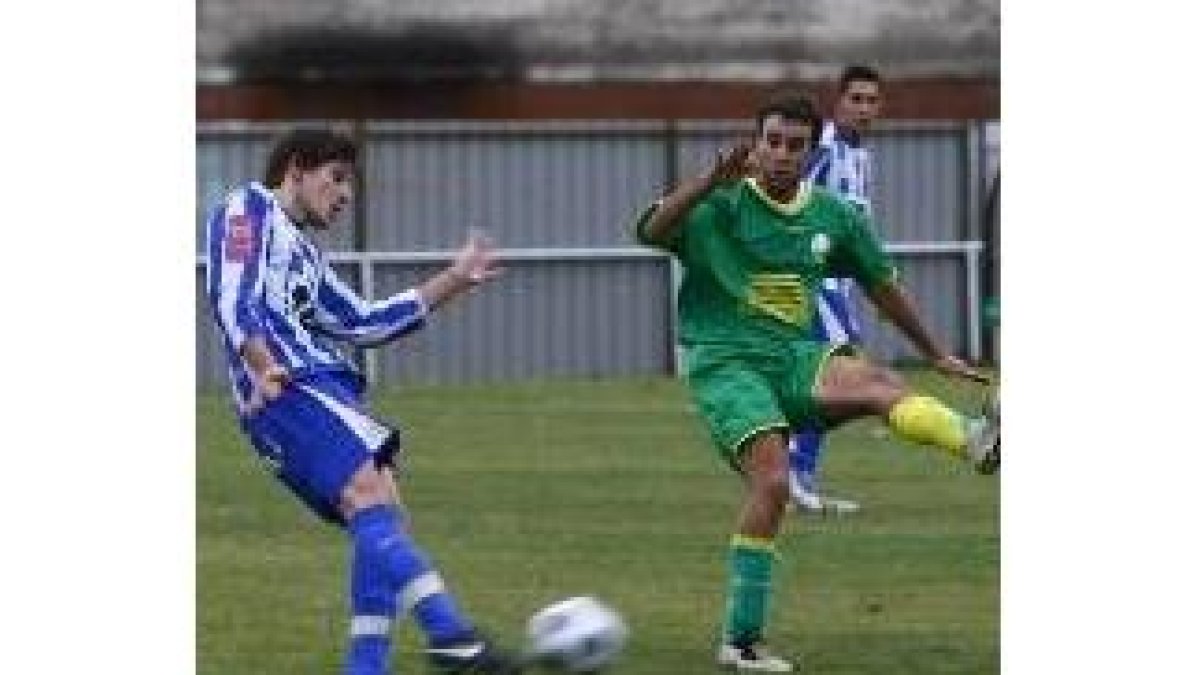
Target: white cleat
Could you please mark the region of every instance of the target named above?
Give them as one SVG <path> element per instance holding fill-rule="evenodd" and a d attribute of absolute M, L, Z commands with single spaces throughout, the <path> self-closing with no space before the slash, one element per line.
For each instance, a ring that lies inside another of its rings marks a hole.
<path fill-rule="evenodd" d="M 824 507 L 824 513 L 838 516 L 854 514 L 858 512 L 861 508 L 858 502 L 848 499 L 828 497 L 823 497 Z"/>
<path fill-rule="evenodd" d="M 792 501 L 796 509 L 802 512 L 818 515 L 833 515 L 838 516 L 852 514 L 858 512 L 861 508 L 859 504 L 853 500 L 836 498 L 821 495 L 817 489 L 815 479 L 811 474 L 792 472 L 789 476 L 789 482 Z"/>
<path fill-rule="evenodd" d="M 743 646 L 731 644 L 724 644 L 719 647 L 717 655 L 717 662 L 720 666 L 741 671 L 764 672 L 790 672 L 794 670 L 792 663 L 772 653 L 762 642 L 758 642 Z"/>
<path fill-rule="evenodd" d="M 985 402 L 982 417 L 974 421 L 968 442 L 967 453 L 978 472 L 987 475 L 996 473 L 1000 465 L 1000 414 L 998 391 Z"/>

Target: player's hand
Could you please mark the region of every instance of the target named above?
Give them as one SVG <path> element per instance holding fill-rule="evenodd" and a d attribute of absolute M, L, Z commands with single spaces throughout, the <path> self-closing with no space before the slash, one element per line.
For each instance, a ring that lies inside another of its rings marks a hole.
<path fill-rule="evenodd" d="M 501 274 L 502 270 L 498 265 L 495 247 L 490 238 L 478 231 L 472 231 L 463 247 L 457 252 L 450 266 L 450 271 L 456 276 L 472 286 L 480 284 L 493 279 Z"/>
<path fill-rule="evenodd" d="M 741 179 L 753 168 L 752 146 L 747 143 L 740 143 L 729 149 L 719 151 L 717 158 L 707 178 L 711 186 L 724 185 Z"/>
<path fill-rule="evenodd" d="M 268 403 L 278 398 L 282 393 L 290 379 L 289 373 L 282 367 L 278 365 L 270 365 L 263 372 L 254 374 L 254 382 L 250 400 L 248 404 L 248 412 L 253 413 L 257 412 Z"/>
<path fill-rule="evenodd" d="M 969 380 L 982 384 L 992 384 L 992 378 L 985 373 L 969 365 L 957 357 L 952 355 L 945 355 L 935 360 L 933 364 L 936 369 L 944 374 L 951 376 Z"/>

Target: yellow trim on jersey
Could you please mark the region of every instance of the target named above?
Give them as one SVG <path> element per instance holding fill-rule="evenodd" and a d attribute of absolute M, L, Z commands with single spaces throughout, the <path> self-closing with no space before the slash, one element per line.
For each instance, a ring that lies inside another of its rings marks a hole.
<path fill-rule="evenodd" d="M 730 537 L 729 546 L 732 547 L 745 548 L 762 551 L 770 553 L 775 553 L 775 546 L 774 539 L 771 539 L 740 534 L 735 534 Z"/>
<path fill-rule="evenodd" d="M 744 179 L 753 192 L 771 209 L 785 216 L 793 216 L 800 212 L 809 200 L 812 192 L 810 184 L 806 181 L 800 181 L 795 195 L 790 202 L 783 203 L 777 201 L 770 197 L 754 178 L 748 177 Z"/>
<path fill-rule="evenodd" d="M 749 440 L 764 431 L 768 431 L 774 429 L 782 429 L 787 430 L 787 423 L 780 419 L 779 422 L 774 422 L 757 426 L 744 434 L 738 440 L 738 442 L 733 444 L 733 453 L 740 457 L 745 450 L 745 442 Z"/>
<path fill-rule="evenodd" d="M 746 302 L 752 307 L 786 323 L 798 326 L 802 324 L 804 319 L 811 313 L 811 309 L 806 287 L 800 275 L 791 273 L 758 273 L 751 276 Z"/>

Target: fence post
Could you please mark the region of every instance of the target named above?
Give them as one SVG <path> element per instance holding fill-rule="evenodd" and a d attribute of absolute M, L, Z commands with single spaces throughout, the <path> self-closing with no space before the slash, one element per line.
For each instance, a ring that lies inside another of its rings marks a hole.
<path fill-rule="evenodd" d="M 982 351 L 982 323 L 981 318 L 982 312 L 980 262 L 982 247 L 978 241 L 971 241 L 969 249 L 965 251 L 966 269 L 966 292 L 968 308 L 967 318 L 968 342 L 968 358 L 972 363 L 980 361 Z"/>
<path fill-rule="evenodd" d="M 374 261 L 367 252 L 359 252 L 359 275 L 363 288 L 363 297 L 368 303 L 373 302 L 375 296 Z M 378 360 L 378 349 L 364 349 L 360 351 L 363 360 L 362 364 L 364 376 L 369 385 L 373 386 L 379 383 Z"/>
<path fill-rule="evenodd" d="M 667 301 L 668 324 L 665 339 L 667 343 L 665 352 L 672 355 L 669 374 L 676 375 L 682 372 L 683 358 L 682 348 L 678 346 L 679 324 L 678 308 L 676 299 L 682 279 L 682 269 L 677 259 L 672 256 L 667 259 L 669 282 L 669 291 Z M 664 169 L 664 194 L 675 187 L 679 180 L 680 168 L 680 129 L 677 119 L 662 120 L 664 124 L 663 145 Z"/>

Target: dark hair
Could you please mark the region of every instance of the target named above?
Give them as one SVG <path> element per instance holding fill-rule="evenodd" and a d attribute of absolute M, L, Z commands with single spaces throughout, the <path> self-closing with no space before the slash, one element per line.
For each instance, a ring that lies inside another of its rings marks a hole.
<path fill-rule="evenodd" d="M 874 69 L 868 66 L 862 65 L 850 65 L 845 68 L 839 78 L 838 83 L 838 89 L 839 93 L 845 92 L 853 82 L 860 81 L 872 82 L 878 84 L 882 81 L 878 72 Z"/>
<path fill-rule="evenodd" d="M 352 164 L 356 161 L 357 149 L 352 139 L 347 135 L 324 129 L 302 128 L 289 131 L 279 138 L 270 152 L 264 181 L 267 187 L 276 188 L 280 186 L 289 167 L 293 164 L 304 170 L 311 170 L 331 161 L 344 161 Z"/>
<path fill-rule="evenodd" d="M 811 100 L 803 94 L 792 92 L 787 92 L 773 96 L 756 111 L 756 133 L 761 133 L 763 124 L 766 118 L 772 115 L 779 115 L 787 121 L 800 122 L 805 122 L 813 129 L 814 133 L 820 128 L 822 120 Z"/>

